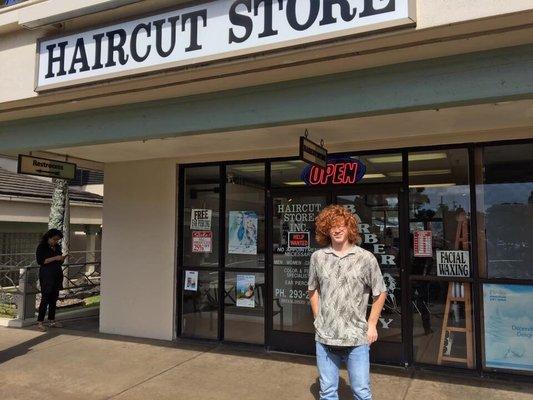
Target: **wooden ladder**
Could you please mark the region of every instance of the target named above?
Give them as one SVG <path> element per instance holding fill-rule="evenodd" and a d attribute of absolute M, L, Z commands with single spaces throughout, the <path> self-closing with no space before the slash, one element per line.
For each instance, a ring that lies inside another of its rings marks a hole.
<path fill-rule="evenodd" d="M 471 289 L 469 284 L 450 282 L 448 285 L 448 291 L 443 321 L 438 358 L 438 364 L 442 364 L 442 362 L 453 362 L 466 364 L 468 368 L 473 368 L 473 345 L 472 336 L 473 332 L 472 315 Z M 465 327 L 460 327 L 455 326 L 449 324 L 451 307 L 453 302 L 458 303 L 464 303 L 465 317 Z M 466 346 L 466 358 L 454 357 L 451 356 L 451 350 L 453 343 L 453 335 L 455 332 L 465 334 Z"/>
<path fill-rule="evenodd" d="M 468 368 L 473 368 L 473 336 L 471 289 L 470 284 L 467 283 L 449 282 L 442 327 L 438 357 L 438 364 L 442 364 L 442 362 L 453 362 L 466 364 Z M 468 230 L 468 220 L 465 213 L 463 212 L 457 216 L 457 227 L 455 239 L 455 249 L 460 250 L 468 250 L 469 245 Z M 464 303 L 465 319 L 465 327 L 457 327 L 449 324 L 450 316 L 450 311 L 452 308 L 452 303 Z M 456 332 L 465 334 L 466 346 L 466 358 L 454 357 L 451 356 L 451 351 L 453 344 L 453 336 Z"/>

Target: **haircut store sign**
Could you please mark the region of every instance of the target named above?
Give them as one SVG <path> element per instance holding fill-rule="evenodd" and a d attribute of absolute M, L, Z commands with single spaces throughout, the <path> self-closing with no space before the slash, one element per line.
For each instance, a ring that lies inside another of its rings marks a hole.
<path fill-rule="evenodd" d="M 326 40 L 372 31 L 414 24 L 414 0 L 216 0 L 91 30 L 39 40 L 37 46 L 38 61 L 36 89 L 38 91 L 188 65 Z"/>

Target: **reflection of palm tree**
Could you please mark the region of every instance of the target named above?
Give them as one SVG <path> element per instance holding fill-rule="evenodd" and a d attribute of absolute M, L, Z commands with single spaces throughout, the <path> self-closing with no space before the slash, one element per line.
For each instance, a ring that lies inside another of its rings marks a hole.
<path fill-rule="evenodd" d="M 528 273 L 526 269 L 521 266 L 527 265 L 533 261 L 533 252 L 530 244 L 532 235 L 529 224 L 523 222 L 530 220 L 531 214 L 531 205 L 520 203 L 506 203 L 504 204 L 495 204 L 488 208 L 486 214 L 486 225 L 487 247 L 488 259 L 492 261 L 493 274 L 503 273 L 508 277 L 514 277 L 518 274 L 524 279 Z"/>

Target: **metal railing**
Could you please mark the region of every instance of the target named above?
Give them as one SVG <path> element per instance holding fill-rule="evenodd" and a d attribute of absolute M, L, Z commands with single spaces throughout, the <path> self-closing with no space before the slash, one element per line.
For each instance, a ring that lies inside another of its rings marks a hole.
<path fill-rule="evenodd" d="M 0 317 L 16 319 L 23 321 L 34 319 L 37 307 L 40 301 L 40 290 L 38 277 L 39 267 L 34 260 L 35 254 L 19 253 L 21 254 L 0 254 Z M 101 273 L 100 252 L 73 252 L 69 257 L 69 262 L 62 266 L 64 278 L 63 283 L 64 289 L 60 292 L 57 313 L 68 310 L 86 308 L 92 304 L 97 305 L 100 292 L 100 277 Z"/>

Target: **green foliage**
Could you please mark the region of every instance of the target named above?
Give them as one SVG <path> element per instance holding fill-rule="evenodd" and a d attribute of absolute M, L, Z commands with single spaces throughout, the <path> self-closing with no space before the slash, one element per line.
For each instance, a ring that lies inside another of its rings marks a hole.
<path fill-rule="evenodd" d="M 17 310 L 15 305 L 7 304 L 0 303 L 0 317 L 3 318 L 16 318 L 17 316 Z"/>

